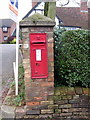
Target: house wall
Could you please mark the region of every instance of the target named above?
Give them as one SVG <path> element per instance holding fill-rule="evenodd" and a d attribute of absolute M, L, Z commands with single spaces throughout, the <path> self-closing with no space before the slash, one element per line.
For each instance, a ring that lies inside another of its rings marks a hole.
<path fill-rule="evenodd" d="M 83 1 L 84 0 L 81 0 L 80 13 L 82 17 L 82 18 L 85 20 L 81 22 L 84 22 L 82 24 L 82 28 L 87 29 L 88 29 L 88 11 L 87 0 Z"/>
<path fill-rule="evenodd" d="M 90 8 L 88 8 L 88 28 L 90 31 Z"/>
<path fill-rule="evenodd" d="M 2 28 L 0 28 L 0 43 L 4 41 L 4 36 L 10 37 L 13 33 L 16 27 L 16 23 L 13 22 L 12 26 L 8 28 L 8 32 L 7 33 L 3 33 Z"/>
<path fill-rule="evenodd" d="M 3 38 L 2 37 L 2 28 L 0 28 L 0 43 L 1 43 Z"/>

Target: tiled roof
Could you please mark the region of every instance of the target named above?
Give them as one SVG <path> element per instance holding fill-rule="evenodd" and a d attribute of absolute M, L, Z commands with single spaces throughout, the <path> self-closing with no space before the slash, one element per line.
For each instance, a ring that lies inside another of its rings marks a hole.
<path fill-rule="evenodd" d="M 11 27 L 12 24 L 14 23 L 13 20 L 9 19 L 0 19 L 0 27 L 4 26 Z"/>
<path fill-rule="evenodd" d="M 86 29 L 88 28 L 88 12 L 87 11 L 81 12 L 81 9 L 78 7 L 57 7 L 56 9 L 56 13 L 59 18 L 63 21 L 63 25 L 68 26 L 75 26 L 80 27 Z"/>

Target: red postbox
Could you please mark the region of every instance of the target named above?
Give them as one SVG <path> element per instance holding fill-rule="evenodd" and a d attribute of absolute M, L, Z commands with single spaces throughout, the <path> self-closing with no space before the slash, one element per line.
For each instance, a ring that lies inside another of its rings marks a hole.
<path fill-rule="evenodd" d="M 47 52 L 47 48 L 46 37 L 46 33 L 30 33 L 30 52 L 31 66 L 31 78 L 47 78 L 48 76 L 48 65 Z"/>

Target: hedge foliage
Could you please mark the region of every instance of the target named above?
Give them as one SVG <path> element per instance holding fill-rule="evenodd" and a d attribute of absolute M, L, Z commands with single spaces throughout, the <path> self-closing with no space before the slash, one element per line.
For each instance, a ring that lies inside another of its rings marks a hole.
<path fill-rule="evenodd" d="M 84 30 L 80 30 L 66 31 L 62 29 L 58 29 L 54 31 L 55 48 L 55 85 L 59 85 L 59 86 L 63 85 L 72 86 L 79 86 L 90 87 L 89 85 L 90 83 L 90 74 L 89 53 L 89 42 L 90 38 L 89 36 L 89 32 Z"/>

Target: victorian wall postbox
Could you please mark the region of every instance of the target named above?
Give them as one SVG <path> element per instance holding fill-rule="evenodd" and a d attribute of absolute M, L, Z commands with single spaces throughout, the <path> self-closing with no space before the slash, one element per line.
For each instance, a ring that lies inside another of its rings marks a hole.
<path fill-rule="evenodd" d="M 30 53 L 31 67 L 31 78 L 47 78 L 48 76 L 48 66 L 47 51 L 47 46 L 46 37 L 46 33 L 30 33 Z"/>

